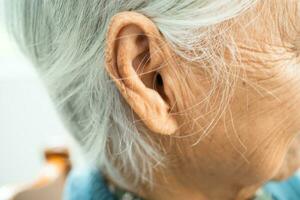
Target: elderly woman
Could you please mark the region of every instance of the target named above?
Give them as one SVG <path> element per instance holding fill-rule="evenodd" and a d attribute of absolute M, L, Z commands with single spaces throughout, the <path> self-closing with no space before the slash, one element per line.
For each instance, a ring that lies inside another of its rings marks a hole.
<path fill-rule="evenodd" d="M 158 200 L 223 200 L 255 198 L 257 191 L 268 191 L 264 188 L 259 190 L 266 182 L 277 176 L 291 175 L 298 166 L 296 146 L 290 150 L 300 128 L 300 21 L 299 0 L 85 0 L 7 0 L 9 25 L 22 49 L 30 57 L 49 89 L 51 95 L 67 126 L 86 152 L 87 160 L 97 172 L 75 173 L 75 178 L 70 177 L 67 190 L 71 199 L 72 191 L 78 193 L 85 188 L 90 196 L 76 199 L 113 199 L 123 190 L 141 199 Z M 280 198 L 270 189 L 270 197 Z"/>

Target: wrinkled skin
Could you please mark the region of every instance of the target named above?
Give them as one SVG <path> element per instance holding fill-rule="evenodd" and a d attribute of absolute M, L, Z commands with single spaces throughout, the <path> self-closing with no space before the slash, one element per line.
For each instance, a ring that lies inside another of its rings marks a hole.
<path fill-rule="evenodd" d="M 300 66 L 298 41 L 299 33 L 295 27 L 300 27 L 297 20 L 299 12 L 296 7 L 297 1 L 289 0 L 267 0 L 252 9 L 242 16 L 229 22 L 231 28 L 227 34 L 234 40 L 239 53 L 240 62 L 232 64 L 230 56 L 224 55 L 226 62 L 234 76 L 228 77 L 232 79 L 234 84 L 230 86 L 230 98 L 224 100 L 219 92 L 214 92 L 208 104 L 202 103 L 208 96 L 213 83 L 210 76 L 199 63 L 186 62 L 174 54 L 162 35 L 158 31 L 154 23 L 142 15 L 129 12 L 118 14 L 112 21 L 108 34 L 107 57 L 107 70 L 124 98 L 151 133 L 150 137 L 159 142 L 161 150 L 166 154 L 166 167 L 157 167 L 154 175 L 155 184 L 151 189 L 146 185 L 131 190 L 151 200 L 182 199 L 196 200 L 207 199 L 213 200 L 244 199 L 251 197 L 260 186 L 272 178 L 282 179 L 291 175 L 299 166 L 299 138 L 295 139 L 300 130 Z M 145 63 L 141 71 L 136 71 L 141 62 L 137 57 L 145 50 L 150 57 L 152 62 Z M 153 71 L 159 73 L 163 80 L 163 86 L 153 87 L 155 78 Z M 148 43 L 135 41 L 137 34 L 146 34 Z M 224 82 L 219 85 L 215 91 L 224 91 Z M 203 136 L 205 127 L 210 127 L 209 132 Z M 160 53 L 154 54 L 158 48 Z M 164 68 L 157 67 L 164 64 Z M 222 112 L 215 108 L 221 108 Z"/>

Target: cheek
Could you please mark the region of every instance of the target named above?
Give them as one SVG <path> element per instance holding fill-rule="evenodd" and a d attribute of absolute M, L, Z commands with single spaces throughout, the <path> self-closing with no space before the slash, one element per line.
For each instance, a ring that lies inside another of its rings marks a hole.
<path fill-rule="evenodd" d="M 237 177 L 246 177 L 248 178 L 243 178 L 244 184 L 254 184 L 260 182 L 264 182 L 275 176 L 282 164 L 291 142 L 295 137 L 300 129 L 299 122 L 300 100 L 299 95 L 294 95 L 297 93 L 297 89 L 286 92 L 286 88 L 281 89 L 276 91 L 277 99 L 268 95 L 262 95 L 250 90 L 242 90 L 238 91 L 230 106 L 231 113 L 227 115 L 227 137 L 231 140 L 230 144 L 239 152 L 244 159 L 240 159 L 237 165 L 235 173 L 240 175 Z M 292 89 L 296 85 L 290 85 Z M 290 97 L 293 96 L 293 100 L 286 100 L 292 98 Z"/>
<path fill-rule="evenodd" d="M 284 161 L 280 169 L 276 175 L 275 178 L 277 180 L 284 180 L 291 176 L 292 175 L 299 169 L 300 165 L 300 153 L 299 149 L 300 145 L 300 139 L 299 134 L 293 141 L 290 146 L 288 150 L 287 154 L 284 159 Z"/>
<path fill-rule="evenodd" d="M 251 128 L 241 129 L 237 124 L 235 129 L 237 132 L 232 131 L 227 127 L 228 133 L 215 132 L 213 140 L 218 144 L 214 144 L 209 150 L 209 154 L 214 151 L 216 155 L 222 155 L 220 156 L 209 156 L 216 159 L 212 161 L 214 166 L 218 167 L 214 170 L 222 173 L 219 177 L 225 176 L 224 179 L 243 185 L 253 185 L 267 181 L 274 177 L 280 168 L 284 159 L 293 137 L 286 137 L 286 133 L 280 133 L 274 134 L 265 132 L 257 126 L 253 126 Z"/>
<path fill-rule="evenodd" d="M 263 141 L 259 144 L 252 147 L 254 148 L 249 148 L 248 152 L 245 155 L 248 161 L 248 162 L 243 165 L 245 176 L 249 177 L 247 181 L 251 183 L 264 182 L 274 177 L 280 168 L 282 164 L 290 145 L 291 139 L 279 138 L 273 138 Z"/>

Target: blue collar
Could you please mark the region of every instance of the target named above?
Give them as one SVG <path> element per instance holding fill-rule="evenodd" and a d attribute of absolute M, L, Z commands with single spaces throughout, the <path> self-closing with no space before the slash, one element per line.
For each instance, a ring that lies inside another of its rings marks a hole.
<path fill-rule="evenodd" d="M 128 192 L 113 188 L 109 187 L 108 186 L 104 178 L 101 174 L 96 168 L 88 167 L 83 167 L 83 168 L 72 170 L 67 179 L 65 187 L 64 196 L 64 200 L 141 200 L 141 199 Z"/>
<path fill-rule="evenodd" d="M 271 181 L 266 184 L 263 188 L 264 191 L 274 200 L 300 200 L 300 173 L 298 172 L 296 173 L 288 179 L 284 181 L 279 182 Z"/>
<path fill-rule="evenodd" d="M 67 179 L 65 187 L 64 196 L 64 200 L 117 200 L 117 199 L 107 186 L 104 179 L 100 173 L 94 168 L 88 167 L 85 167 L 77 169 L 71 171 Z"/>

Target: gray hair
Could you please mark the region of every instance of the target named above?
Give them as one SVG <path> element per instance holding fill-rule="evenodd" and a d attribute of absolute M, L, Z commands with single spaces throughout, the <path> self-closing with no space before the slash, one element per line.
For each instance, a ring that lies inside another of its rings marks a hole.
<path fill-rule="evenodd" d="M 85 148 L 91 157 L 90 158 L 116 182 L 126 187 L 121 171 L 130 173 L 135 178 L 133 184 L 151 180 L 151 173 L 156 164 L 162 164 L 164 156 L 155 146 L 155 142 L 144 134 L 145 130 L 136 125 L 132 111 L 124 101 L 108 76 L 104 66 L 105 35 L 111 18 L 117 13 L 123 11 L 135 11 L 143 14 L 155 23 L 167 41 L 178 55 L 190 61 L 201 60 L 205 52 L 204 46 L 194 45 L 208 36 L 209 32 L 203 31 L 196 35 L 194 30 L 202 30 L 237 16 L 254 4 L 257 0 L 85 0 L 7 0 L 9 27 L 23 50 L 31 59 L 47 85 L 52 97 L 70 130 Z M 202 52 L 191 54 L 186 52 Z"/>

